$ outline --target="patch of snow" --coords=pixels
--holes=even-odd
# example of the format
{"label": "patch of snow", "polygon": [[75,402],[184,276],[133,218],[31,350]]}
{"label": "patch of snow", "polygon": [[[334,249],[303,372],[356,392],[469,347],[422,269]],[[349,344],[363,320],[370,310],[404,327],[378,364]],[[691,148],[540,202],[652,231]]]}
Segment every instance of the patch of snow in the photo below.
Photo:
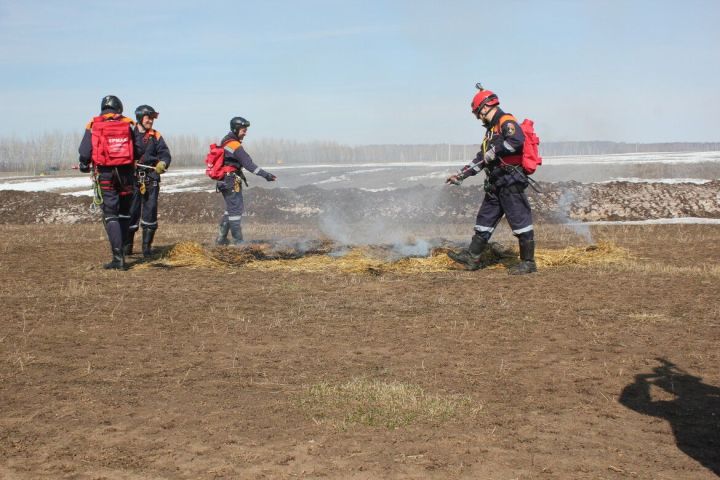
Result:
{"label": "patch of snow", "polygon": [[554,156],[543,157],[543,165],[578,165],[601,164],[621,164],[625,165],[634,164],[665,163],[687,163],[720,162],[720,152],[669,152],[622,154],[589,155],[579,156]]}
{"label": "patch of snow", "polygon": [[674,184],[686,183],[699,184],[704,184],[709,183],[713,180],[694,178],[669,178],[649,179],[634,177],[625,178],[619,177],[608,180],[596,182],[591,182],[602,184],[617,182],[638,183],[651,183]]}
{"label": "patch of snow", "polygon": [[338,176],[333,176],[327,179],[319,181],[313,183],[313,185],[317,185],[331,183],[344,182],[349,180],[347,176],[343,174]]}
{"label": "patch of snow", "polygon": [[451,173],[444,171],[436,171],[423,175],[411,176],[404,179],[410,181],[416,181],[424,179],[447,178]]}
{"label": "patch of snow", "polygon": [[397,187],[384,187],[380,188],[360,188],[360,190],[369,192],[373,192],[392,191],[397,190]]}
{"label": "patch of snow", "polygon": [[74,177],[58,177],[50,178],[38,177],[31,180],[19,182],[15,181],[4,181],[0,182],[0,190],[8,190],[32,192],[49,191],[61,189],[68,189],[84,187],[89,189],[93,186],[90,178],[85,176],[80,177],[76,176]]}

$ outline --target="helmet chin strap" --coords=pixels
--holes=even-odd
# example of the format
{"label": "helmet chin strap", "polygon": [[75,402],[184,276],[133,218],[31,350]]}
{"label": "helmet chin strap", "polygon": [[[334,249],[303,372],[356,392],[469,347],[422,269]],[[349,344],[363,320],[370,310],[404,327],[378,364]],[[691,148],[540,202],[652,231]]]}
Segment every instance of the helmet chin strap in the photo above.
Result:
{"label": "helmet chin strap", "polygon": [[496,107],[493,107],[485,114],[480,113],[482,122],[485,127],[489,127],[493,117],[494,119],[494,113],[493,114],[491,118],[490,116],[490,112],[495,112],[496,112]]}

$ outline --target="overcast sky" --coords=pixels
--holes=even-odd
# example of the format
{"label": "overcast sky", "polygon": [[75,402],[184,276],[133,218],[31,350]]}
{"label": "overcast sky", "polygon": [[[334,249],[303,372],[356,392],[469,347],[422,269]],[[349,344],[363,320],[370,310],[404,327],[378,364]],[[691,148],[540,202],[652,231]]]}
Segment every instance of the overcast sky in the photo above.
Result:
{"label": "overcast sky", "polygon": [[249,137],[336,141],[348,144],[478,143],[484,129],[468,110],[478,80],[498,94],[503,108],[517,116],[534,118],[542,140],[606,140],[636,142],[720,141],[720,0],[550,1],[374,1],[309,0],[301,1],[164,1],[141,2],[0,0],[0,135],[25,135],[52,130],[82,130],[106,93],[120,96],[130,117],[138,104],[149,103],[162,113],[155,126],[166,136],[183,133],[221,137],[228,129],[228,118],[239,114],[253,122]]}

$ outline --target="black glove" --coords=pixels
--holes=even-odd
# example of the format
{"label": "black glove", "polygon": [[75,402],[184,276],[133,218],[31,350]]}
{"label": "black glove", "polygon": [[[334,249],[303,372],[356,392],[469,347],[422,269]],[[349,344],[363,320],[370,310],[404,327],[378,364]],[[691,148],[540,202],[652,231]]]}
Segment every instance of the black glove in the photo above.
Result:
{"label": "black glove", "polygon": [[264,178],[269,182],[275,181],[277,178],[276,176],[268,172],[265,172]]}
{"label": "black glove", "polygon": [[90,171],[90,165],[89,163],[79,162],[79,168],[80,172],[85,173],[89,173]]}

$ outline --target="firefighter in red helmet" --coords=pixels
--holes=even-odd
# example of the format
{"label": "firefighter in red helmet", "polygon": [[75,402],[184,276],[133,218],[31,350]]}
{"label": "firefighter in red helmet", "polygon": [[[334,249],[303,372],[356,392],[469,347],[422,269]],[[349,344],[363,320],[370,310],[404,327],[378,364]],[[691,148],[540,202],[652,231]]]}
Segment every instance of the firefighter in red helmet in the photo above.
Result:
{"label": "firefighter in red helmet", "polygon": [[502,111],[498,97],[495,93],[477,84],[478,92],[474,96],[471,103],[471,110],[475,117],[483,122],[486,131],[480,151],[474,160],[446,180],[449,184],[460,185],[463,180],[485,170],[486,176],[484,185],[485,196],[477,215],[473,235],[469,247],[458,252],[448,252],[449,257],[470,270],[475,270],[483,267],[481,255],[488,245],[491,236],[502,217],[506,216],[514,235],[519,239],[520,263],[509,270],[509,274],[524,274],[537,272],[534,256],[535,244],[531,208],[525,190],[530,182],[520,166],[525,136],[515,117]]}

